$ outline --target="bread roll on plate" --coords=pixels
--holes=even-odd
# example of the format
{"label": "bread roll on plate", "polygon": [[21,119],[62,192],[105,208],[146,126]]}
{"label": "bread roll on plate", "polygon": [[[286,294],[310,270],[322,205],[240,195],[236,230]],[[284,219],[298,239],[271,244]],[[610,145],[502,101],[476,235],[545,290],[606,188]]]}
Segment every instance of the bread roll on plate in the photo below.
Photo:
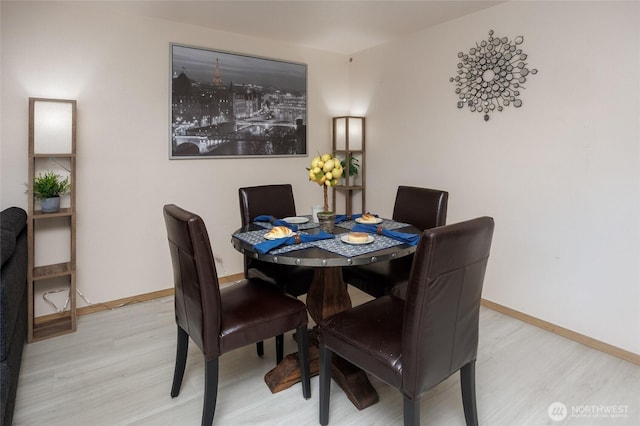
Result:
{"label": "bread roll on plate", "polygon": [[368,242],[369,236],[367,233],[363,232],[349,232],[348,235],[348,240],[351,242],[361,243]]}
{"label": "bread roll on plate", "polygon": [[364,214],[360,217],[360,222],[363,223],[370,223],[374,224],[377,223],[378,219],[373,215],[368,213]]}
{"label": "bread roll on plate", "polygon": [[265,236],[266,239],[273,239],[289,237],[289,236],[293,235],[293,231],[289,228],[285,226],[274,226]]}

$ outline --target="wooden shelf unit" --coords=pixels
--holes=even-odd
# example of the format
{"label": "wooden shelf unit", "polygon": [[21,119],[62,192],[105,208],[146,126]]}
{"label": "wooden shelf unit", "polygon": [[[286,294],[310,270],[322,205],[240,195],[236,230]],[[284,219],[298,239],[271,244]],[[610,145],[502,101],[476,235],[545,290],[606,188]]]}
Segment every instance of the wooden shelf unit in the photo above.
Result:
{"label": "wooden shelf unit", "polygon": [[[343,193],[345,200],[345,214],[360,213],[353,211],[353,202],[355,197],[360,196],[361,207],[362,213],[366,212],[366,172],[365,149],[365,117],[349,116],[344,116],[340,117],[334,117],[332,121],[332,149],[335,156],[341,159],[345,159],[346,166],[344,169],[343,178],[340,184],[333,187],[332,204],[337,213],[340,209],[336,206],[337,194]],[[360,166],[358,175],[351,177],[349,175],[349,159],[351,155],[359,160]]]}
{"label": "wooden shelf unit", "polygon": [[[28,225],[28,326],[27,341],[33,342],[76,331],[77,324],[76,303],[76,100],[29,98],[29,130]],[[33,191],[33,181],[46,160],[64,161],[68,167],[70,182],[69,207],[61,208],[57,213],[44,213],[36,208]],[[35,258],[37,223],[50,222],[55,219],[59,219],[55,224],[56,228],[60,227],[69,232],[70,238],[68,261],[35,266]],[[52,314],[35,317],[35,301],[36,287],[48,281],[66,279],[69,293],[65,311]],[[60,136],[57,126],[66,128],[64,135],[69,138],[69,146],[67,150],[54,146],[50,148],[46,145],[49,140],[60,143]],[[40,127],[37,122],[39,113],[46,114],[54,114],[52,133],[48,136],[46,124]],[[62,114],[54,109],[58,106],[64,109]],[[56,122],[55,120],[70,120],[69,123]],[[39,112],[37,108],[40,104],[43,109]],[[46,107],[53,107],[50,111]]]}

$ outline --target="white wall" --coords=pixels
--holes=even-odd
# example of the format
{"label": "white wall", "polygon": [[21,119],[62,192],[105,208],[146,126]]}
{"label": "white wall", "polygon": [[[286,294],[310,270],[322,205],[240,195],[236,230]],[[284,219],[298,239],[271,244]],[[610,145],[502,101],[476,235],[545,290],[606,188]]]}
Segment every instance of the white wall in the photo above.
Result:
{"label": "white wall", "polygon": [[[389,215],[398,183],[449,190],[449,223],[484,215],[494,216],[497,225],[483,294],[485,298],[630,351],[640,354],[640,135],[639,42],[640,2],[513,2],[495,7],[356,55],[350,70],[352,112],[367,115],[367,208]],[[457,53],[487,38],[491,28],[501,37],[523,35],[529,65],[540,72],[529,78],[522,96],[523,108],[494,113],[486,123],[480,114],[456,108],[455,86],[448,78],[456,75]]]}
{"label": "white wall", "polygon": [[[1,2],[2,113],[1,136],[1,208],[16,205],[27,208],[24,184],[27,180],[28,97],[72,98],[78,100],[77,255],[77,285],[93,304],[172,287],[172,275],[161,208],[166,203],[175,203],[200,214],[208,225],[221,276],[242,272],[242,257],[230,245],[230,235],[240,224],[237,190],[242,186],[285,182],[293,184],[298,209],[301,214],[310,213],[310,205],[322,203],[322,192],[316,185],[308,182],[307,171],[308,157],[256,159],[168,160],[169,62],[169,42],[244,53],[308,64],[308,152],[329,151],[331,117],[348,112],[348,61],[344,56],[159,20],[97,14],[91,8],[48,2]],[[51,309],[38,300],[37,315],[51,313]]]}

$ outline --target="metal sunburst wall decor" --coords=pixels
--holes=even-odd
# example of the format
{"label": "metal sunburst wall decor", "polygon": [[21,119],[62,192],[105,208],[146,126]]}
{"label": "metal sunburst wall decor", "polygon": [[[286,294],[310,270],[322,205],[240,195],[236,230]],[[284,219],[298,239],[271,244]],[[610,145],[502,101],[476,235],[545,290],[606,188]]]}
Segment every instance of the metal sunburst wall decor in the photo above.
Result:
{"label": "metal sunburst wall decor", "polygon": [[472,112],[484,113],[484,120],[489,121],[489,114],[496,110],[501,111],[510,104],[517,108],[522,107],[522,101],[519,97],[529,74],[537,74],[537,69],[528,69],[526,60],[527,56],[518,46],[522,44],[525,39],[521,36],[516,36],[512,42],[506,37],[494,37],[494,31],[490,29],[488,39],[482,41],[469,49],[468,54],[459,51],[458,57],[462,61],[457,64],[458,71],[456,76],[448,80],[456,83],[455,93],[460,97],[456,107],[462,109],[466,104]]}

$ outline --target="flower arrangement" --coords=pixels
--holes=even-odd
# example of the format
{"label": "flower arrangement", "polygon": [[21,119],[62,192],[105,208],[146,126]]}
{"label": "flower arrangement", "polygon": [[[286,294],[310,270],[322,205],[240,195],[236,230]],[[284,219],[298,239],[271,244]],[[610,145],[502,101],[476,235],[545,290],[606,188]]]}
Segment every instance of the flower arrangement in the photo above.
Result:
{"label": "flower arrangement", "polygon": [[328,193],[328,187],[336,186],[343,173],[343,167],[339,159],[330,154],[324,154],[324,155],[313,158],[310,165],[307,169],[309,173],[309,180],[323,186],[324,194],[324,211],[329,212]]}

